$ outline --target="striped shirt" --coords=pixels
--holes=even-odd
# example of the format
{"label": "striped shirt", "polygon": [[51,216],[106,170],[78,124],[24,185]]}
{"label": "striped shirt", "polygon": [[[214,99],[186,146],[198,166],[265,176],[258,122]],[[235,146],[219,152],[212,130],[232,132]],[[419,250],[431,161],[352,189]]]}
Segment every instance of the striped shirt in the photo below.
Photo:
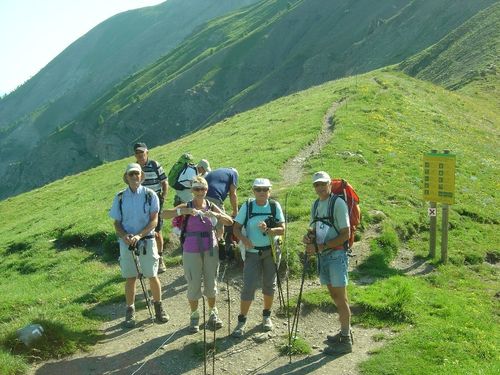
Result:
{"label": "striped shirt", "polygon": [[167,179],[167,178],[161,164],[153,160],[148,160],[145,165],[141,167],[145,175],[145,179],[142,184],[142,185],[151,189],[158,194],[162,192],[161,182]]}

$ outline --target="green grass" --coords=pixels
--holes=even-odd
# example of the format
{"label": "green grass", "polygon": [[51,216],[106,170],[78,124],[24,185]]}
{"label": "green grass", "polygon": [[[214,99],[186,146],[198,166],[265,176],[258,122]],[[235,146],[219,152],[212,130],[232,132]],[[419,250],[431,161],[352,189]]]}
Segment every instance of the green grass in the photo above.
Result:
{"label": "green grass", "polygon": [[[256,177],[269,177],[273,182],[273,194],[283,205],[286,197],[289,222],[286,248],[291,269],[297,276],[301,271],[299,252],[303,250],[300,240],[308,223],[310,205],[315,196],[309,178],[313,171],[325,169],[333,176],[346,177],[358,191],[366,221],[362,227],[378,222],[383,231],[372,242],[370,255],[354,276],[368,275],[378,281],[365,287],[350,285],[349,290],[354,305],[361,313],[356,315],[356,324],[392,327],[402,332],[368,360],[362,368],[365,373],[432,373],[450,370],[488,373],[496,364],[498,335],[490,326],[498,323],[498,304],[495,297],[498,274],[495,268],[483,264],[484,259],[498,256],[500,210],[496,204],[498,200],[498,112],[493,105],[479,105],[496,97],[475,99],[467,93],[452,92],[386,68],[366,75],[328,83],[229,118],[212,127],[150,151],[151,156],[166,166],[172,165],[182,152],[189,151],[197,158],[208,158],[213,167],[232,166],[240,171],[239,197],[242,202],[250,193],[251,181]],[[123,300],[123,286],[116,261],[117,252],[111,219],[107,216],[114,194],[124,187],[121,177],[129,157],[56,182],[34,191],[0,202],[2,217],[0,255],[0,272],[4,277],[0,289],[0,344],[3,351],[0,357],[0,372],[22,373],[35,352],[43,358],[63,356],[97,342],[102,318],[95,313],[97,305]],[[457,202],[450,209],[449,265],[439,266],[438,270],[425,278],[405,277],[388,265],[402,245],[422,257],[427,256],[427,204],[421,200],[422,154],[430,149],[452,149],[457,156]],[[286,161],[315,139],[327,109],[342,97],[348,100],[336,113],[334,136],[319,155],[306,162],[306,175],[291,188],[282,186],[281,171]],[[31,350],[22,348],[14,338],[16,329],[36,320],[48,327],[47,339]],[[329,298],[323,290],[303,296],[306,305],[329,304]],[[173,196],[170,191],[166,206],[171,205]],[[373,210],[382,211],[384,215],[372,214]],[[168,261],[178,263],[178,256]]]}
{"label": "green grass", "polygon": [[289,346],[288,337],[286,339],[286,343],[282,344],[279,348],[280,355],[284,356],[289,355],[304,355],[312,353],[312,349],[309,343],[304,339],[300,337],[295,337],[291,342],[291,346]]}

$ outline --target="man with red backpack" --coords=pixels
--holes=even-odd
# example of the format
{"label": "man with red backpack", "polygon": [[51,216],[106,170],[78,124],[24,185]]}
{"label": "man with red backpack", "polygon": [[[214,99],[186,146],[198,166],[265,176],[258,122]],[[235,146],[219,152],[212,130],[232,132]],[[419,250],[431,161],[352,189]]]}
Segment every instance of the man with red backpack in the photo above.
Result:
{"label": "man with red backpack", "polygon": [[[338,195],[332,193],[333,182],[327,172],[320,171],[313,174],[313,185],[318,198],[312,205],[310,226],[307,234],[303,237],[303,242],[306,246],[306,250],[309,255],[316,255],[321,285],[326,285],[331,297],[337,308],[340,324],[340,332],[335,335],[327,335],[328,346],[322,351],[326,354],[337,355],[352,352],[352,334],[350,324],[351,313],[348,301],[347,289],[349,260],[348,256],[351,227],[350,220],[350,210],[347,202],[347,194]],[[359,212],[359,206],[354,208]]]}

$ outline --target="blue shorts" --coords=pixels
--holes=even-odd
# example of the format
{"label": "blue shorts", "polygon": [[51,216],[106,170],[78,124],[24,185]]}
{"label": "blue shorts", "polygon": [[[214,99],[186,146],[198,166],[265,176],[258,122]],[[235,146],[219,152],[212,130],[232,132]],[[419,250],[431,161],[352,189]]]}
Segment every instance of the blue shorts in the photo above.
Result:
{"label": "blue shorts", "polygon": [[326,285],[330,284],[334,287],[344,287],[348,285],[348,270],[349,262],[347,252],[343,250],[333,250],[325,253],[321,253],[318,258],[319,276],[321,285]]}

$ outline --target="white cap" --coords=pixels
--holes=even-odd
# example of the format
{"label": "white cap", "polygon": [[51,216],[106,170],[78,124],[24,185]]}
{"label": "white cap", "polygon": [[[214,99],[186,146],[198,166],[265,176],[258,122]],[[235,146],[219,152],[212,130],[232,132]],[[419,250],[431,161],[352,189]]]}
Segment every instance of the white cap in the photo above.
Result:
{"label": "white cap", "polygon": [[203,159],[198,162],[197,167],[202,167],[206,172],[210,172],[211,170],[211,168],[208,160],[207,159]]}
{"label": "white cap", "polygon": [[140,165],[137,163],[131,163],[127,165],[125,172],[125,174],[128,174],[129,172],[136,171],[140,173],[142,173],[142,169]]}
{"label": "white cap", "polygon": [[271,187],[272,185],[268,178],[256,178],[253,183],[252,187]]}
{"label": "white cap", "polygon": [[127,165],[127,166],[123,176],[123,180],[127,185],[128,183],[127,178],[127,174],[134,171],[139,172],[141,175],[141,182],[143,181],[145,176],[140,165],[137,163],[131,163]]}
{"label": "white cap", "polygon": [[317,182],[330,182],[331,180],[331,179],[327,172],[321,171],[317,171],[319,172],[314,173],[313,178],[313,184]]}

